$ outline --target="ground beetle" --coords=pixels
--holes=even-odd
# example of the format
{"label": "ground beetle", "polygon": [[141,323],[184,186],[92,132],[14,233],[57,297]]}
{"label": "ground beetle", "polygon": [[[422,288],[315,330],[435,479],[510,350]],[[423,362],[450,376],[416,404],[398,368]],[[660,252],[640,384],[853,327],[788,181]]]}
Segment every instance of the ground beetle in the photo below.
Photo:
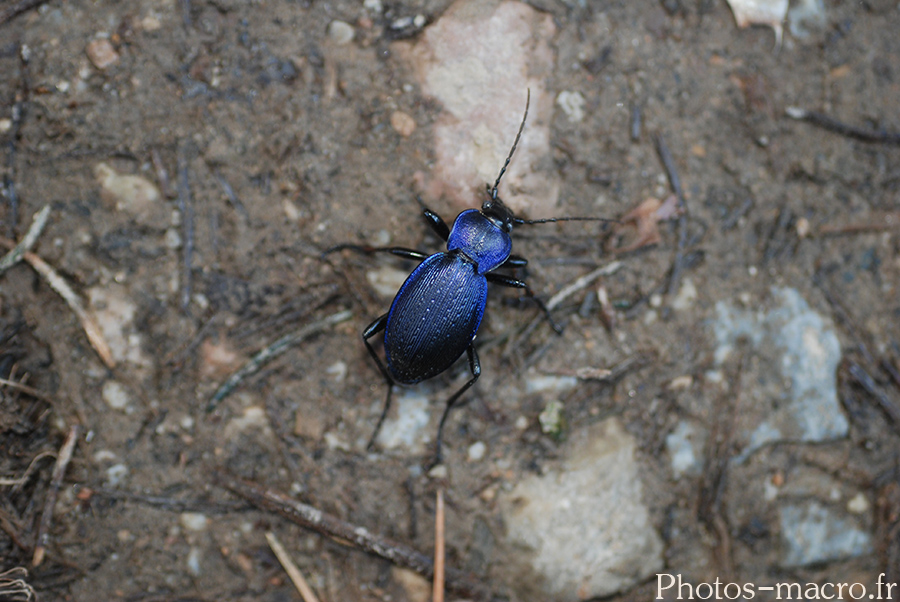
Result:
{"label": "ground beetle", "polygon": [[[473,342],[485,311],[488,282],[521,289],[537,302],[549,319],[549,312],[524,281],[493,271],[499,268],[526,266],[527,260],[511,253],[512,245],[510,234],[513,226],[561,221],[608,221],[601,218],[570,217],[527,220],[516,217],[498,196],[499,183],[509,165],[523,131],[530,102],[529,91],[525,114],[509,154],[481,210],[471,209],[459,213],[451,230],[439,215],[424,206],[424,216],[435,233],[447,243],[447,251],[430,255],[404,247],[370,247],[346,244],[330,248],[327,253],[345,249],[366,253],[385,252],[421,262],[401,286],[388,312],[377,318],[362,333],[363,341],[385,379],[388,389],[383,410],[369,443],[371,448],[390,408],[392,392],[395,383],[414,384],[445,372],[465,351],[472,378],[449,398],[440,421],[436,443],[436,461],[441,462],[442,431],[449,411],[480,376],[481,367]],[[383,330],[386,367],[368,340]]]}

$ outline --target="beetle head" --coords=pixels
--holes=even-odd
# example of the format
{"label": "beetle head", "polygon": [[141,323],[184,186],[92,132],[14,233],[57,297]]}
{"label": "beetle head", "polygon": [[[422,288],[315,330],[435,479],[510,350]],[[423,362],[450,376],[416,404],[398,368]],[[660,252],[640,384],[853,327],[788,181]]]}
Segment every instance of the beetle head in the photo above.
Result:
{"label": "beetle head", "polygon": [[494,194],[484,201],[481,209],[481,213],[497,226],[507,233],[511,232],[513,226],[517,219],[509,208],[504,204],[500,198]]}

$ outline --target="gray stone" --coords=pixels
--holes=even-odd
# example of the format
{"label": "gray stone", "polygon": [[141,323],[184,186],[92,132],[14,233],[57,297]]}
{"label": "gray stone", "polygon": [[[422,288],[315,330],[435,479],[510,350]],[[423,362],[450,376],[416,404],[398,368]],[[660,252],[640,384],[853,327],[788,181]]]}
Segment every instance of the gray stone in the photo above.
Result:
{"label": "gray stone", "polygon": [[643,503],[633,438],[626,433],[617,419],[613,418],[576,432],[563,448],[566,459],[559,468],[541,476],[532,476],[522,481],[501,499],[509,542],[528,551],[528,571],[539,579],[529,579],[522,575],[521,582],[539,581],[547,596],[565,602],[609,595],[626,590],[663,567],[661,539],[650,523],[648,510]]}
{"label": "gray stone", "polygon": [[812,310],[796,289],[775,287],[771,289],[772,305],[768,311],[744,309],[721,301],[716,304],[717,316],[712,326],[718,344],[714,360],[721,366],[739,340],[746,339],[757,355],[772,370],[760,371],[760,380],[747,395],[763,395],[760,404],[768,404],[772,409],[748,436],[749,442],[737,461],[743,461],[754,451],[767,444],[780,441],[818,442],[837,439],[847,435],[849,426],[840,406],[836,389],[836,370],[841,354],[840,345],[830,319],[824,318]]}
{"label": "gray stone", "polygon": [[856,557],[872,552],[872,544],[870,535],[859,528],[852,519],[840,515],[816,501],[811,501],[806,503],[785,505],[780,510],[781,535],[784,546],[781,562],[782,566],[789,567],[804,566],[819,563]]}

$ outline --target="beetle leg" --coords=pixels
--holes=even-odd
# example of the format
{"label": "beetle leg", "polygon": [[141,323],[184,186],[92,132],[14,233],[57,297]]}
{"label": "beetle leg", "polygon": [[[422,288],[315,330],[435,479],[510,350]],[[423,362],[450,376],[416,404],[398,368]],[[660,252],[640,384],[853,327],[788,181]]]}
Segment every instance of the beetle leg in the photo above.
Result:
{"label": "beetle leg", "polygon": [[436,442],[436,453],[433,465],[441,464],[442,459],[442,434],[445,422],[450,411],[457,403],[462,394],[466,392],[480,377],[481,371],[480,360],[473,344],[470,343],[466,350],[472,378],[450,397],[447,402],[439,424]]}
{"label": "beetle leg", "polygon": [[381,415],[377,423],[373,433],[367,445],[367,449],[371,449],[374,445],[376,439],[389,410],[391,404],[394,381],[386,367],[377,354],[375,350],[367,340],[385,329],[387,323],[388,315],[387,313],[378,318],[363,331],[362,336],[365,345],[384,378],[388,388],[385,401]]}
{"label": "beetle leg", "polygon": [[553,319],[549,310],[542,300],[536,296],[526,282],[514,278],[506,275],[494,273],[489,273],[484,275],[489,282],[504,286],[523,289],[526,295],[533,300],[543,312],[554,331],[558,334],[562,334],[562,329]]}
{"label": "beetle leg", "polygon": [[420,195],[416,195],[416,199],[423,211],[423,215],[428,224],[439,238],[446,242],[449,238],[450,230],[445,221],[435,212],[426,206]]}
{"label": "beetle leg", "polygon": [[516,255],[510,255],[504,263],[499,267],[521,268],[527,266],[528,261],[523,257]]}
{"label": "beetle leg", "polygon": [[429,225],[439,238],[446,242],[449,238],[450,230],[445,221],[436,213],[426,207],[423,211],[424,216]]}

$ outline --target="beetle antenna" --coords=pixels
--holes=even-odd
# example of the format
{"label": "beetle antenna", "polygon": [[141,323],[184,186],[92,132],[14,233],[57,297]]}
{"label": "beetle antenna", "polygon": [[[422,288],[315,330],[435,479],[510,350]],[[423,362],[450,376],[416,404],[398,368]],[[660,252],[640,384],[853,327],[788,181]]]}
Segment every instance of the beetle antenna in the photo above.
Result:
{"label": "beetle antenna", "polygon": [[519,142],[521,136],[523,132],[530,104],[530,88],[528,88],[527,93],[526,106],[524,116],[509,154],[493,186],[490,190],[490,194],[491,200],[497,200],[498,188],[501,179],[508,167]]}
{"label": "beetle antenna", "polygon": [[527,220],[513,216],[512,221],[514,225],[531,225],[564,221],[595,221],[611,223],[623,223],[615,219],[592,217],[560,217],[531,220]]}

